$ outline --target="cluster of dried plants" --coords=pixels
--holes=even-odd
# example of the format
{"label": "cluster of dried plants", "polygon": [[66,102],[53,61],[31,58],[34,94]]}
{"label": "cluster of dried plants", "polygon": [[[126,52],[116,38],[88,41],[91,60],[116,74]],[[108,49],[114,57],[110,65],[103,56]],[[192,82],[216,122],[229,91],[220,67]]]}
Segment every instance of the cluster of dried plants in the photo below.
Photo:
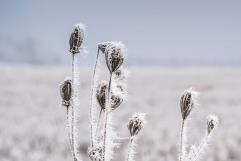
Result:
{"label": "cluster of dried plants", "polygon": [[[124,45],[120,42],[115,42],[114,41],[99,43],[97,47],[98,50],[93,72],[91,92],[91,102],[89,114],[90,118],[90,140],[91,142],[87,152],[91,161],[109,161],[113,159],[116,148],[119,144],[119,138],[113,126],[112,115],[117,108],[126,100],[127,94],[126,77],[127,79],[127,69],[123,67],[126,57],[126,50]],[[76,54],[80,53],[84,53],[83,42],[85,34],[85,27],[81,24],[75,25],[75,27],[70,37],[69,43],[70,47],[69,51],[72,56],[72,77],[66,77],[60,86],[60,92],[62,100],[62,105],[66,107],[68,136],[70,147],[74,161],[82,161],[78,148],[77,136],[78,134],[77,126],[78,114],[81,109],[80,104],[81,100],[79,84],[79,75]],[[186,137],[186,122],[189,120],[188,117],[196,104],[196,99],[197,93],[189,88],[181,95],[180,104],[182,119],[180,149],[179,161],[198,161],[207,147],[214,130],[218,124],[218,118],[213,115],[207,116],[207,129],[203,140],[199,146],[192,145],[187,153]],[[126,161],[134,161],[136,142],[138,136],[145,123],[145,113],[136,113],[128,120],[127,127],[129,131],[129,142]],[[100,63],[99,63],[101,56],[105,60],[107,69],[108,77],[104,80],[99,80],[98,76]]]}

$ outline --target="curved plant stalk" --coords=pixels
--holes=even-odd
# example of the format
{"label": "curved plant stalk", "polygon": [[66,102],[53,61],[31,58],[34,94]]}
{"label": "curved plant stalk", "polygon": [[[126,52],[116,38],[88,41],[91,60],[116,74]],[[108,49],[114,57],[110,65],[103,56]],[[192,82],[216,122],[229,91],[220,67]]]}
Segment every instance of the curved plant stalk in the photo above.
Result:
{"label": "curved plant stalk", "polygon": [[96,144],[97,140],[96,135],[97,137],[97,132],[99,123],[99,119],[97,124],[96,121],[96,103],[94,103],[95,101],[94,102],[96,90],[96,83],[97,81],[96,76],[98,63],[99,57],[99,50],[98,48],[96,59],[94,68],[93,73],[92,79],[91,96],[91,107],[89,113],[90,111],[90,135],[91,145],[92,147]]}

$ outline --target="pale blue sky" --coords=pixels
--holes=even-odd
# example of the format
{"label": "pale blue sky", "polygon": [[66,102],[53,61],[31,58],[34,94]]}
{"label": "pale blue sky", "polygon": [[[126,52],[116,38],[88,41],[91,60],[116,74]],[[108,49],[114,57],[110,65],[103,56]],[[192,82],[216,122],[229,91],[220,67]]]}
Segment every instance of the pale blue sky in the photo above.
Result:
{"label": "pale blue sky", "polygon": [[[35,63],[41,62],[46,63],[46,57],[50,59],[48,63],[63,61],[68,57],[68,40],[74,24],[81,22],[87,25],[87,36],[85,44],[88,48],[89,54],[85,61],[92,62],[96,51],[96,44],[99,42],[113,40],[121,41],[127,46],[129,59],[129,63],[150,64],[188,64],[192,63],[219,64],[241,64],[241,1],[228,0],[224,1],[220,0],[179,0],[175,1],[169,0],[148,0],[144,1],[138,0],[123,0],[95,1],[67,0],[63,1],[57,0],[44,0],[38,1],[28,0],[0,0],[0,61],[14,62],[18,61],[23,62]],[[16,58],[17,60],[11,61]]]}

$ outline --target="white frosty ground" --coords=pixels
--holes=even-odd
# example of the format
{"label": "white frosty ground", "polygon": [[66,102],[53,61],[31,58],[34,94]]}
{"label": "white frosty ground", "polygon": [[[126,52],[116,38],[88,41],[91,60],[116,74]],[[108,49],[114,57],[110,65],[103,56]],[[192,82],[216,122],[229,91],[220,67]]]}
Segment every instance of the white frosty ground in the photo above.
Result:
{"label": "white frosty ground", "polygon": [[[142,135],[138,141],[137,149],[139,161],[152,161],[163,160],[170,161],[177,160],[177,150],[181,115],[178,105],[179,97],[182,91],[187,88],[191,87],[200,92],[199,107],[194,110],[191,115],[193,119],[189,125],[190,139],[190,143],[198,143],[202,137],[206,126],[205,118],[210,112],[219,115],[221,119],[221,123],[220,127],[217,131],[216,139],[213,143],[207,157],[207,161],[237,161],[241,160],[240,146],[241,142],[241,68],[209,67],[159,67],[132,67],[130,76],[128,80],[129,94],[128,101],[115,111],[115,117],[116,127],[120,132],[119,134],[124,137],[128,136],[126,125],[128,118],[135,112],[146,112],[148,122],[143,131]],[[45,68],[26,66],[16,66],[12,67],[0,66],[0,161],[24,161],[28,160],[35,161],[51,161],[55,160],[62,161],[71,160],[71,155],[68,148],[67,134],[65,128],[65,109],[60,106],[60,99],[58,85],[65,77],[70,74],[70,68],[45,67]],[[80,77],[82,90],[82,116],[79,122],[80,140],[81,144],[80,149],[82,153],[86,153],[89,139],[88,110],[90,102],[90,69],[82,68]],[[119,148],[126,149],[127,141]],[[122,158],[125,153],[117,153]]]}

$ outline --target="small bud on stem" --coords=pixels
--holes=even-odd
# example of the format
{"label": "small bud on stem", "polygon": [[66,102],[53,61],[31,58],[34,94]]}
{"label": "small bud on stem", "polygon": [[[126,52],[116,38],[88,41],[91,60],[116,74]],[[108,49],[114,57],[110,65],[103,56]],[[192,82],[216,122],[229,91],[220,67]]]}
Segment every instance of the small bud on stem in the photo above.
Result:
{"label": "small bud on stem", "polygon": [[219,123],[219,120],[217,116],[213,115],[209,115],[207,118],[207,131],[209,135],[211,133],[213,129],[217,127]]}
{"label": "small bud on stem", "polygon": [[133,137],[137,135],[143,127],[143,126],[145,122],[145,114],[141,113],[137,113],[135,114],[131,117],[127,126],[129,130],[131,137]]}

